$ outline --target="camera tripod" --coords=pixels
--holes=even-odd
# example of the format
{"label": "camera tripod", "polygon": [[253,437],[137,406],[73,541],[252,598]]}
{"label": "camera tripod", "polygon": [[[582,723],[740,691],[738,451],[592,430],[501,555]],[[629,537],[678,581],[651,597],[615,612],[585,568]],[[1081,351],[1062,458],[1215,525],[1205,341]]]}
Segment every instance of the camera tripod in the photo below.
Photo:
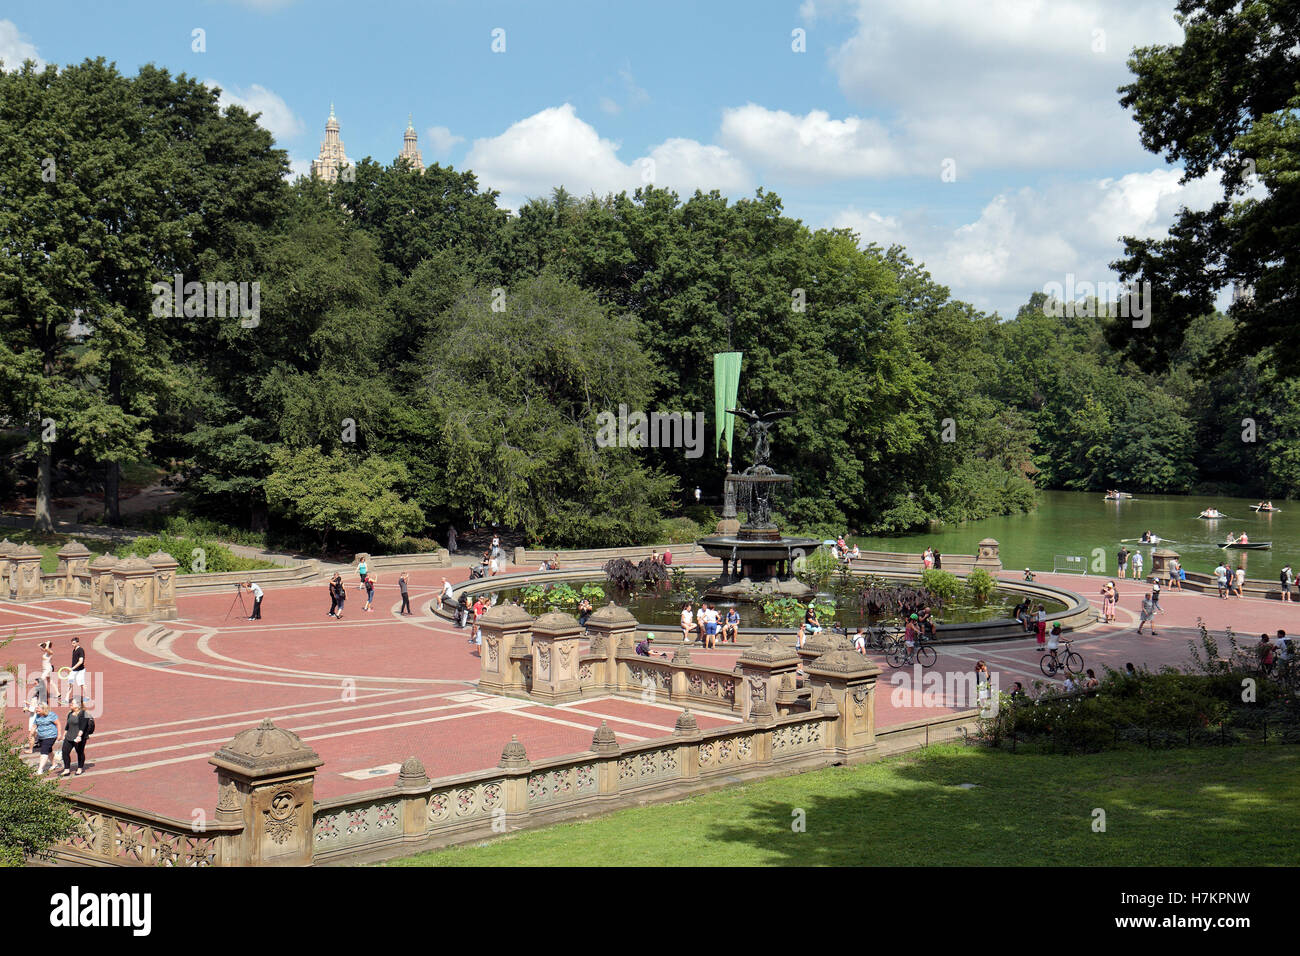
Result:
{"label": "camera tripod", "polygon": [[243,617],[248,618],[248,611],[243,599],[242,585],[236,582],[233,586],[236,592],[235,597],[232,601],[225,617],[223,623],[228,619],[236,604],[240,606]]}

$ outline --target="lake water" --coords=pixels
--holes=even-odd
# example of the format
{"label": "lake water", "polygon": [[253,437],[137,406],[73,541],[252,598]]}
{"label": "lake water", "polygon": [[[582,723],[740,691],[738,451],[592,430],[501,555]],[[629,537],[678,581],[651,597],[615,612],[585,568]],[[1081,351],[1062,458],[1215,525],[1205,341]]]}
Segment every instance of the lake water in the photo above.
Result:
{"label": "lake water", "polygon": [[[1163,546],[1179,553],[1185,570],[1210,572],[1225,555],[1234,569],[1240,563],[1252,578],[1275,580],[1284,564],[1300,561],[1300,502],[1272,499],[1279,512],[1258,514],[1250,509],[1258,500],[1221,497],[1142,495],[1118,502],[1106,501],[1102,492],[1040,492],[1038,508],[1032,513],[943,526],[938,532],[890,537],[856,537],[851,540],[865,550],[922,552],[932,546],[944,554],[975,554],[979,540],[988,537],[998,540],[1004,569],[1052,570],[1057,555],[1083,556],[1090,573],[1116,574],[1116,556],[1123,539],[1138,539],[1147,529],[1168,540],[1156,546],[1127,542],[1128,550],[1141,549],[1145,573],[1151,569],[1151,550]],[[1228,533],[1246,533],[1251,543],[1272,541],[1271,551],[1224,550],[1220,548]],[[1206,508],[1215,508],[1230,517],[1214,521],[1195,517]],[[1105,571],[1093,570],[1094,550],[1101,548]]]}

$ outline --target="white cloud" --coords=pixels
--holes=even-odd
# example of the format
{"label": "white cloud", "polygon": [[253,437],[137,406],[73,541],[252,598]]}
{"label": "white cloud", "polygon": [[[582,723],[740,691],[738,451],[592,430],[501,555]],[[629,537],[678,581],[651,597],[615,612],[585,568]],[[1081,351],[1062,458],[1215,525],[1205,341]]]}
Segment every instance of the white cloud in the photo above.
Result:
{"label": "white cloud", "polygon": [[[1142,153],[1134,122],[1118,102],[1117,87],[1130,80],[1125,60],[1134,46],[1180,42],[1181,33],[1168,0],[890,0],[855,0],[837,5],[857,19],[857,30],[831,54],[831,65],[848,100],[869,113],[886,117],[892,138],[911,169],[926,176],[946,158],[955,158],[959,170],[1020,167],[1083,168],[1105,161],[1135,161]],[[814,13],[826,14],[824,3]]]}
{"label": "white cloud", "polygon": [[685,139],[669,139],[650,150],[648,154],[625,163],[619,157],[619,144],[600,137],[594,127],[580,119],[571,104],[548,108],[519,121],[496,137],[476,139],[463,164],[474,171],[482,183],[501,192],[503,205],[517,208],[525,197],[546,196],[558,185],[577,195],[630,191],[651,182],[685,192],[698,188],[730,191],[747,188],[750,179],[742,163],[724,149]]}
{"label": "white cloud", "polygon": [[777,172],[821,178],[853,178],[883,176],[904,172],[904,164],[884,126],[877,121],[853,116],[842,120],[832,119],[826,111],[812,110],[803,117],[749,103],[745,106],[724,110],[720,139],[730,148],[750,161]]}
{"label": "white cloud", "polygon": [[250,113],[260,113],[259,125],[271,132],[280,145],[301,134],[306,127],[281,96],[258,84],[253,84],[245,90],[235,87],[226,87],[214,80],[208,79],[204,84],[210,87],[222,87],[218,102],[223,109],[231,105],[238,105]]}
{"label": "white cloud", "polygon": [[312,158],[302,158],[290,156],[289,162],[290,168],[290,172],[287,177],[289,181],[295,180],[300,176],[310,176],[311,172]]}
{"label": "white cloud", "polygon": [[428,143],[431,155],[440,156],[447,156],[454,146],[465,141],[464,137],[452,133],[447,126],[435,126],[427,129],[425,133],[425,138]]}
{"label": "white cloud", "polygon": [[933,225],[921,212],[890,217],[849,207],[832,217],[829,225],[854,229],[864,244],[873,240],[883,246],[899,241],[918,264],[924,264],[936,282],[948,286],[953,295],[983,309],[1010,316],[1048,281],[1063,282],[1070,273],[1079,281],[1117,282],[1108,264],[1122,255],[1122,235],[1162,239],[1182,206],[1203,210],[1221,196],[1218,183],[1209,179],[1181,185],[1179,171],[1162,167],[1117,178],[1056,183],[1047,186],[1004,191],[993,198],[974,221],[952,228]]}
{"label": "white cloud", "polygon": [[19,70],[26,59],[34,60],[37,67],[43,69],[46,64],[38,55],[37,48],[20,33],[15,23],[9,20],[0,20],[0,58],[6,71]]}

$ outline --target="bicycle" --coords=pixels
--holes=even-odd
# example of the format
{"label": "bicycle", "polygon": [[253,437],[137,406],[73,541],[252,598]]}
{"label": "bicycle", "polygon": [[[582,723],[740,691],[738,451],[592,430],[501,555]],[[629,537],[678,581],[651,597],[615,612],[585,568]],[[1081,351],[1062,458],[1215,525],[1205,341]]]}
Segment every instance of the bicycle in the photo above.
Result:
{"label": "bicycle", "polygon": [[1084,669],[1084,662],[1082,656],[1071,649],[1072,641],[1067,638],[1061,641],[1063,646],[1059,650],[1063,652],[1058,655],[1058,649],[1052,649],[1044,653],[1040,661],[1040,668],[1046,677],[1053,677],[1059,671],[1065,671],[1071,673],[1082,673]]}
{"label": "bicycle", "polygon": [[904,637],[898,636],[891,641],[886,651],[886,661],[893,667],[900,667],[914,662],[912,658],[924,668],[933,666],[937,660],[937,653],[927,637],[918,636],[914,648],[909,651]]}

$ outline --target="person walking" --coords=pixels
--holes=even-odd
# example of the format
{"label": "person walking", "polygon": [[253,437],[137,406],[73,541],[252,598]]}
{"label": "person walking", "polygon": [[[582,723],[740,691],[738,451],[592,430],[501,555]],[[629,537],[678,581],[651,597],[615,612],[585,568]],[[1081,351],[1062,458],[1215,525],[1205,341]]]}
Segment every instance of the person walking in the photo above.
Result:
{"label": "person walking", "polygon": [[1235,587],[1235,596],[1239,598],[1242,597],[1246,575],[1245,568],[1239,565],[1234,573]]}
{"label": "person walking", "polygon": [[1131,558],[1132,577],[1140,581],[1142,577],[1143,561],[1142,554],[1140,550],[1135,550]]}
{"label": "person walking", "polygon": [[261,606],[263,598],[263,591],[259,585],[251,581],[246,581],[243,586],[250,589],[254,600],[252,613],[248,620],[253,621],[261,619]]}
{"label": "person walking", "polygon": [[933,553],[933,568],[937,570],[942,570],[941,553],[936,549]]}
{"label": "person walking", "polygon": [[1218,591],[1218,597],[1225,600],[1228,588],[1228,579],[1229,571],[1222,561],[1214,570]]}
{"label": "person walking", "polygon": [[84,755],[86,740],[90,733],[87,725],[93,726],[93,719],[85,712],[84,697],[78,703],[71,705],[64,726],[61,755],[64,769],[61,776],[65,777],[72,774],[71,763],[71,755],[75,748],[77,756],[77,775],[82,775],[85,759]]}
{"label": "person walking", "polygon": [[1281,600],[1288,603],[1291,601],[1291,587],[1294,580],[1291,566],[1287,563],[1280,572]]}
{"label": "person walking", "polygon": [[408,587],[409,572],[403,571],[399,576],[399,588],[402,600],[402,604],[398,614],[411,614]]}
{"label": "person walking", "polygon": [[68,695],[69,703],[76,697],[84,697],[86,672],[85,659],[85,651],[81,644],[79,637],[73,636],[70,640],[72,647],[72,659],[68,681]]}
{"label": "person walking", "polygon": [[450,554],[454,554],[458,553],[457,542],[457,531],[454,525],[450,525],[447,536],[448,550]]}
{"label": "person walking", "polygon": [[364,584],[367,596],[366,602],[363,607],[363,611],[368,612],[373,612],[373,604],[375,581],[371,575],[367,574],[364,579]]}
{"label": "person walking", "polygon": [[335,617],[339,604],[339,600],[337,592],[337,586],[341,580],[340,576],[337,572],[330,578],[327,586],[330,598],[330,606],[326,616]]}
{"label": "person walking", "polygon": [[1039,651],[1043,650],[1046,644],[1047,629],[1046,614],[1042,604],[1036,604],[1035,609],[1034,620],[1035,622],[1036,646]]}
{"label": "person walking", "polygon": [[59,737],[59,727],[57,719],[51,712],[47,704],[40,704],[37,709],[35,720],[36,743],[40,757],[38,773],[43,775],[48,770],[53,770],[56,766],[52,753]]}
{"label": "person walking", "polygon": [[[51,681],[54,675],[52,641],[45,641],[38,645],[42,652],[42,664],[41,679],[44,685],[45,696],[47,703],[51,695]],[[59,698],[59,703],[63,702],[61,692]]]}
{"label": "person walking", "polygon": [[334,583],[334,595],[337,609],[335,613],[336,620],[342,620],[347,597],[346,592],[346,587],[342,580],[341,574],[336,573]]}
{"label": "person walking", "polygon": [[365,586],[365,581],[367,574],[367,567],[366,556],[362,555],[359,562],[357,570],[359,582],[358,586],[358,590],[363,590]]}
{"label": "person walking", "polygon": [[36,719],[40,708],[48,704],[48,691],[44,679],[39,675],[34,674],[29,678],[32,686],[28,702],[24,704],[22,710],[29,714],[28,725],[28,751],[35,753],[37,740],[36,729]]}
{"label": "person walking", "polygon": [[1157,607],[1149,591],[1143,599],[1140,615],[1140,620],[1137,633],[1141,634],[1144,626],[1150,623],[1151,627],[1150,633],[1153,637],[1156,633],[1154,627],[1154,617],[1157,611]]}
{"label": "person walking", "polygon": [[987,707],[992,697],[992,691],[991,676],[985,660],[979,660],[976,665],[975,672],[975,678],[977,693],[977,699],[981,708]]}

